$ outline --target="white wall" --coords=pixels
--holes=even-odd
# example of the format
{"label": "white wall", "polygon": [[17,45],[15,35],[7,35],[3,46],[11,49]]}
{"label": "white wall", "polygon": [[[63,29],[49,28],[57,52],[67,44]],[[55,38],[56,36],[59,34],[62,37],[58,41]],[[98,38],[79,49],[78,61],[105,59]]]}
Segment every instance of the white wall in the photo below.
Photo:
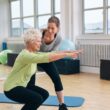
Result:
{"label": "white wall", "polygon": [[3,39],[8,37],[9,35],[9,2],[8,1],[10,0],[0,0],[0,41],[4,40]]}
{"label": "white wall", "polygon": [[75,41],[76,37],[80,35],[81,35],[82,31],[82,27],[81,29],[82,25],[82,3],[81,1],[83,0],[61,0],[61,28],[62,36],[70,37],[69,38],[70,40]]}

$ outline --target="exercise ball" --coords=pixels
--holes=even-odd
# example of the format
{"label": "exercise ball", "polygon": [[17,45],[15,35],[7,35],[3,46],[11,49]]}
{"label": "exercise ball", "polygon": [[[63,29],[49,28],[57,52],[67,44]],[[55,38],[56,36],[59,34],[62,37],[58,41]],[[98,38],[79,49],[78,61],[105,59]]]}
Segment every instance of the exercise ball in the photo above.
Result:
{"label": "exercise ball", "polygon": [[13,51],[8,49],[6,50],[4,50],[0,52],[0,63],[3,64],[7,64],[7,57],[8,59],[7,55],[8,53],[12,53]]}
{"label": "exercise ball", "polygon": [[59,46],[58,50],[60,51],[67,50],[75,50],[75,44],[71,41],[67,39],[63,39],[60,45]]}

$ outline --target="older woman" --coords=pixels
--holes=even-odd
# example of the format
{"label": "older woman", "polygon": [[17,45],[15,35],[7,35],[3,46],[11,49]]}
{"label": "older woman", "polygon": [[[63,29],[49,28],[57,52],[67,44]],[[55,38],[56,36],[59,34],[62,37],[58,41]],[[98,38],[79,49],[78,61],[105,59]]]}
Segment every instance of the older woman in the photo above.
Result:
{"label": "older woman", "polygon": [[22,103],[24,103],[24,105],[21,110],[35,110],[48,98],[49,94],[46,90],[40,87],[36,86],[35,87],[35,82],[34,77],[36,70],[36,63],[47,63],[63,58],[68,56],[73,57],[77,57],[78,52],[66,53],[61,52],[59,53],[50,53],[52,52],[45,53],[41,53],[35,51],[39,51],[41,44],[41,36],[38,30],[32,29],[31,29],[24,33],[25,49],[21,51],[16,60],[12,70],[7,79],[5,82],[4,87],[4,92],[7,97],[15,101]]}

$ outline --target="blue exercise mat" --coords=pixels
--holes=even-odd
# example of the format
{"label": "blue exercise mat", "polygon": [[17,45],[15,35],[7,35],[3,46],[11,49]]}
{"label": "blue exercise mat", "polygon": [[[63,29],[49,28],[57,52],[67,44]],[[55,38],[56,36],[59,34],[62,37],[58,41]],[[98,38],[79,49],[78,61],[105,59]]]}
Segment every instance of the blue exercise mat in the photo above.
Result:
{"label": "blue exercise mat", "polygon": [[[64,98],[65,102],[66,103],[68,107],[80,107],[84,102],[84,98],[80,97],[69,96],[65,96]],[[59,104],[56,96],[49,96],[49,97],[43,104],[43,105],[48,106],[58,106]],[[17,104],[22,104],[17,102],[16,102],[9,99],[2,93],[0,93],[0,103],[4,103]]]}

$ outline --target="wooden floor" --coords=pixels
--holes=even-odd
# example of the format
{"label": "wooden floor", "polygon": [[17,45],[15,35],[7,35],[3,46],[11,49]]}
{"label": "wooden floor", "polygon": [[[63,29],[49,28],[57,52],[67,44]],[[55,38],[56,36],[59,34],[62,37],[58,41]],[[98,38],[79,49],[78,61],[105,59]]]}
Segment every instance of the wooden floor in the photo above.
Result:
{"label": "wooden floor", "polygon": [[[84,98],[85,98],[85,100],[84,104],[80,107],[69,108],[69,110],[110,110],[110,81],[105,80],[101,80],[99,74],[83,73],[79,73],[81,74],[69,75],[61,75],[61,77],[64,87],[64,91],[65,95],[70,96],[80,96]],[[55,94],[52,82],[51,81],[48,76],[44,73],[37,73],[37,79],[36,84],[43,87],[47,89],[51,95],[55,95]],[[9,73],[11,70],[11,68],[6,66],[0,65],[0,92],[3,92],[3,85],[5,78]],[[21,105],[4,104],[0,104],[0,110],[21,110],[19,109],[23,106]],[[41,110],[58,110],[58,107],[42,106],[38,109]]]}

